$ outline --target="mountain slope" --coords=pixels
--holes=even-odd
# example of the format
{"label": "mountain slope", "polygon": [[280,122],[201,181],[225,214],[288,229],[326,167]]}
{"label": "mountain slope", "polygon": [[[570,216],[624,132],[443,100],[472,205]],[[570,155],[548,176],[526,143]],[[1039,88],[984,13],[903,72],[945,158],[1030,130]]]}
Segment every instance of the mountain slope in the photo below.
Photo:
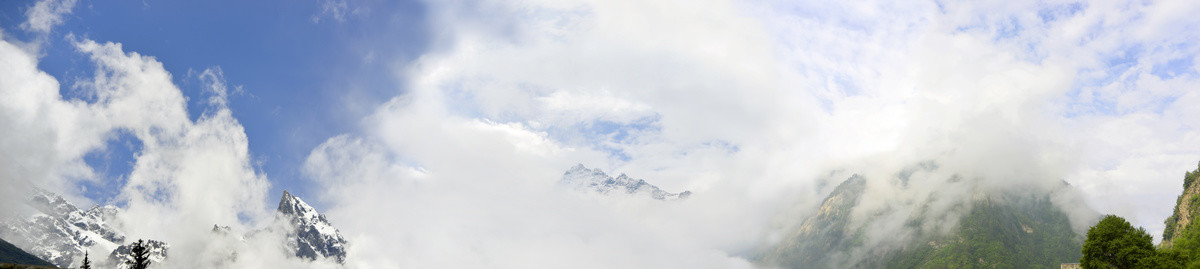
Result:
{"label": "mountain slope", "polygon": [[620,174],[618,177],[614,178],[597,169],[588,169],[580,163],[565,172],[559,184],[581,191],[589,191],[603,194],[618,193],[623,193],[629,195],[642,195],[661,200],[678,200],[685,199],[692,194],[689,190],[679,193],[671,193],[662,190],[658,187],[648,183],[644,180],[631,178],[624,174]]}
{"label": "mountain slope", "polygon": [[865,181],[862,177],[855,175],[845,181],[835,188],[833,192],[823,200],[816,214],[804,220],[794,234],[758,259],[774,265],[813,265],[830,266],[830,256],[836,250],[847,250],[855,245],[862,235],[851,229],[849,222],[852,208],[856,206],[865,187]]}
{"label": "mountain slope", "polygon": [[0,238],[0,264],[5,263],[27,265],[54,266],[50,263],[24,251],[12,244]]}
{"label": "mountain slope", "polygon": [[[876,215],[855,216],[851,213],[862,200],[866,182],[862,177],[854,176],[845,181],[826,197],[815,214],[805,218],[794,232],[779,243],[759,256],[758,260],[767,265],[788,268],[979,268],[1048,268],[1057,267],[1060,263],[1079,260],[1083,237],[1072,230],[1067,215],[1052,204],[1048,194],[1026,193],[975,194],[961,206],[963,211],[957,225],[946,231],[922,229],[924,222],[933,221],[918,217],[906,219],[901,223],[888,223],[896,220],[885,220]],[[898,227],[915,232],[897,245],[877,244],[872,246],[868,241],[866,227]]]}
{"label": "mountain slope", "polygon": [[[1200,184],[1195,183],[1200,176],[1200,164],[1196,170],[1185,172],[1183,193],[1178,196],[1176,205],[1173,214],[1165,220],[1165,227],[1162,239],[1161,246],[1165,248],[1171,248],[1177,239],[1186,231],[1195,230],[1200,230],[1200,225],[1191,225],[1196,217],[1200,216]],[[1199,231],[1193,233],[1200,233]]]}
{"label": "mountain slope", "polygon": [[959,228],[948,236],[935,236],[925,244],[919,244],[914,248],[897,251],[877,265],[884,265],[888,268],[1017,268],[1054,268],[1065,262],[1078,261],[1081,255],[1082,238],[1071,230],[1067,216],[1052,205],[1046,196],[1013,197],[1009,195],[1007,201],[989,199],[975,201],[970,213],[963,217]]}

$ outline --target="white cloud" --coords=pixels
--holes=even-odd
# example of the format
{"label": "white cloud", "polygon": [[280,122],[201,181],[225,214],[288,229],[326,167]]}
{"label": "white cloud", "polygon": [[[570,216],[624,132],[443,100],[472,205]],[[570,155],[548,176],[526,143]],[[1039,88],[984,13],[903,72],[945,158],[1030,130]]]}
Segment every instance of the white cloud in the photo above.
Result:
{"label": "white cloud", "polygon": [[[37,60],[33,54],[4,40],[0,45],[0,65],[4,71],[0,73],[0,108],[0,146],[0,181],[13,188],[5,188],[3,197],[18,197],[34,185],[60,189],[70,185],[70,181],[93,176],[93,171],[81,159],[82,155],[102,145],[106,126],[92,120],[93,114],[89,106],[80,102],[62,100],[58,91],[60,85],[54,78],[36,68]],[[5,208],[18,201],[4,198],[0,203]]]}
{"label": "white cloud", "polygon": [[[433,50],[400,71],[412,92],[394,99],[365,121],[362,134],[334,137],[312,153],[307,167],[333,208],[329,211],[365,249],[354,257],[370,265],[431,267],[529,265],[507,251],[540,252],[605,266],[660,267],[692,257],[742,256],[769,242],[778,227],[805,214],[832,185],[820,178],[836,168],[875,179],[864,213],[889,203],[902,220],[933,193],[942,209],[968,201],[973,191],[1033,187],[1051,190],[1063,179],[1082,189],[1082,198],[1102,212],[1120,213],[1156,233],[1172,205],[1180,174],[1200,159],[1187,145],[1195,144],[1200,113],[1192,107],[1196,75],[1182,71],[1167,79],[1150,71],[1172,59],[1196,56],[1195,35],[1178,30],[1198,23],[1183,13],[1197,6],[1183,3],[945,2],[911,5],[886,2],[827,3],[690,1],[549,1],[488,2],[433,2]],[[547,189],[574,161],[629,173],[670,189],[696,191],[695,198],[673,206],[585,200]],[[936,161],[940,170],[922,176],[901,192],[885,181],[899,171],[925,161]],[[1089,221],[1089,209],[1078,207],[1076,194],[1064,193],[1054,201],[1070,211],[1074,221]],[[937,225],[954,225],[955,212],[929,212]],[[610,132],[586,129],[606,120],[624,132],[622,140]],[[981,181],[948,189],[951,174]],[[659,244],[645,256],[620,252],[647,244]],[[1132,66],[1113,65],[1113,56],[1131,52]],[[904,235],[885,226],[876,235]],[[547,257],[534,262],[553,267],[557,261]],[[421,253],[404,258],[385,253]],[[649,117],[649,126],[630,123]],[[386,218],[372,212],[394,212]]]}
{"label": "white cloud", "polygon": [[[228,106],[228,102],[230,91],[224,78],[224,71],[219,67],[211,67],[200,72],[197,77],[205,86],[203,90],[210,95],[209,100],[210,105],[220,108],[224,108]],[[235,86],[232,93],[238,93],[242,91],[241,86]],[[192,73],[189,69],[189,74]]]}
{"label": "white cloud", "polygon": [[26,21],[21,24],[22,29],[39,33],[49,33],[53,27],[61,24],[66,20],[62,17],[71,13],[78,0],[40,0],[25,11]]}
{"label": "white cloud", "polygon": [[[844,174],[859,173],[873,180],[861,214],[890,207],[888,218],[905,219],[932,194],[936,208],[952,208],[978,189],[1050,188],[1063,179],[1082,189],[1082,197],[1101,212],[1121,214],[1157,234],[1179,191],[1181,173],[1199,161],[1200,118],[1197,59],[1196,11],[1200,6],[1189,2],[942,2],[919,4],[880,2],[534,1],[430,2],[431,51],[397,71],[410,91],[375,110],[358,133],[333,137],[312,151],[305,164],[333,223],[348,236],[351,267],[596,267],[601,268],[750,267],[744,258],[778,237],[779,229],[805,215]],[[6,182],[28,182],[68,191],[73,182],[94,177],[80,156],[103,148],[113,130],[128,130],[144,144],[119,198],[128,203],[127,223],[136,237],[166,238],[182,253],[212,253],[229,244],[239,244],[265,258],[241,261],[250,268],[283,259],[262,241],[242,242],[211,240],[209,224],[232,224],[248,230],[269,216],[264,204],[268,180],[250,165],[246,134],[227,108],[228,87],[219,68],[200,72],[212,109],[189,121],[185,100],[157,59],[122,50],[119,44],[84,41],[75,44],[98,65],[95,77],[81,84],[97,101],[62,100],[55,79],[37,69],[35,56],[6,41],[0,47],[0,93],[0,130],[12,130],[0,137],[0,176]],[[678,203],[580,196],[554,187],[563,170],[578,162],[646,179],[670,191],[693,190],[693,197]],[[916,176],[902,192],[886,181],[898,171],[929,160],[941,168]],[[905,235],[902,225],[877,223],[869,240],[882,244]],[[930,211],[932,230],[954,225],[955,210]],[[322,14],[340,18],[347,13],[346,1],[324,1]],[[179,266],[205,264],[206,254],[173,261]],[[946,183],[951,174],[980,180],[978,185]],[[1088,210],[1071,208],[1080,221]]]}
{"label": "white cloud", "polygon": [[193,122],[188,116],[186,99],[172,81],[172,77],[155,58],[123,50],[120,44],[78,40],[73,45],[96,65],[93,78],[79,81],[76,85],[89,101],[66,99],[59,95],[60,85],[55,79],[37,68],[37,58],[7,41],[0,42],[0,64],[6,72],[0,72],[0,101],[0,125],[6,134],[0,140],[0,178],[5,184],[2,206],[7,207],[24,200],[24,193],[34,186],[62,193],[84,206],[92,202],[80,197],[79,181],[99,181],[103,184],[118,184],[98,177],[82,159],[85,154],[103,150],[117,132],[130,133],[143,145],[135,155],[131,174],[121,176],[126,182],[115,200],[124,207],[115,224],[130,237],[160,240],[170,243],[172,255],[164,266],[183,268],[207,267],[224,263],[230,245],[242,255],[231,266],[259,267],[286,264],[303,265],[302,261],[276,248],[262,247],[267,244],[278,246],[284,241],[272,232],[265,232],[244,241],[214,236],[211,230],[213,224],[231,225],[239,232],[255,229],[271,220],[273,211],[267,207],[269,181],[252,166],[245,131],[226,105],[225,79],[218,68],[203,70],[199,79],[212,97],[209,109]]}

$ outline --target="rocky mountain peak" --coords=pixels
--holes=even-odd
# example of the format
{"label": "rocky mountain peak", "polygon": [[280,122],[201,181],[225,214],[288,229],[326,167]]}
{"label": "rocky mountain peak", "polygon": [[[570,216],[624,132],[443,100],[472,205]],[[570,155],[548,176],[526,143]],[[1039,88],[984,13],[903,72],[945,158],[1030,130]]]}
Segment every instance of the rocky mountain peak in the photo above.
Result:
{"label": "rocky mountain peak", "polygon": [[578,164],[566,171],[560,181],[560,185],[582,191],[589,191],[604,194],[608,194],[614,192],[632,195],[645,195],[658,200],[678,200],[687,198],[691,194],[690,190],[679,193],[671,193],[662,190],[658,187],[648,183],[645,180],[633,178],[623,173],[614,178],[598,169],[589,169],[582,164]]}
{"label": "rocky mountain peak", "polygon": [[313,259],[332,259],[340,263],[344,263],[346,254],[345,247],[346,242],[338,230],[329,223],[325,216],[319,213],[312,207],[299,198],[284,190],[277,212],[279,217],[287,222],[292,229],[287,232],[288,247],[293,250],[298,257]]}
{"label": "rocky mountain peak", "polygon": [[29,204],[41,212],[51,216],[60,217],[66,216],[72,213],[80,211],[77,207],[72,204],[59,195],[51,192],[40,189],[37,189],[34,194]]}
{"label": "rocky mountain peak", "polygon": [[316,210],[301,199],[291,194],[285,190],[279,204],[277,211],[282,214],[286,215],[307,216],[317,215]]}

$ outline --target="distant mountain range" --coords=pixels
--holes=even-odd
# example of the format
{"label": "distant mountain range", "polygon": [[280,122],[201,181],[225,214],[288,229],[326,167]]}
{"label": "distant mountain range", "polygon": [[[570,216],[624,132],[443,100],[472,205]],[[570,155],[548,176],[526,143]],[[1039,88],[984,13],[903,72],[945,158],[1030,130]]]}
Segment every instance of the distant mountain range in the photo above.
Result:
{"label": "distant mountain range", "polygon": [[660,200],[678,200],[685,199],[691,195],[691,191],[685,191],[678,193],[673,193],[661,190],[659,187],[648,183],[644,180],[632,178],[624,174],[621,174],[615,178],[610,176],[598,169],[589,169],[581,164],[579,164],[566,171],[560,181],[560,185],[580,191],[587,191],[605,194],[622,194],[648,197]]}
{"label": "distant mountain range", "polygon": [[[127,239],[124,232],[111,225],[121,210],[114,206],[95,206],[87,210],[81,210],[58,195],[44,190],[37,190],[27,204],[37,212],[28,218],[0,220],[0,237],[11,242],[21,249],[56,266],[66,268],[76,267],[81,263],[84,252],[89,249],[102,249],[108,251],[109,263],[121,265],[129,251],[131,239]],[[346,262],[345,241],[339,231],[331,225],[325,217],[299,198],[285,191],[279,205],[274,224],[263,230],[256,230],[237,238],[252,238],[254,234],[265,232],[269,229],[285,229],[286,241],[280,243],[299,257],[309,259],[328,259],[341,263]],[[169,243],[150,239],[146,244],[150,251],[151,262],[160,263],[168,258]],[[213,233],[228,235],[232,231],[227,227],[214,225]],[[92,255],[93,262],[105,255]]]}

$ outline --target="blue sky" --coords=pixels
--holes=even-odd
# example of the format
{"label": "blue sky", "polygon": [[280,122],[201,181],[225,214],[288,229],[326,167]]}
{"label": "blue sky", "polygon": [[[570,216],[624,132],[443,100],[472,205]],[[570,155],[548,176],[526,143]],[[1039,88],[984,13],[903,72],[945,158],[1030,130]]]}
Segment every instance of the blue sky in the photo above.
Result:
{"label": "blue sky", "polygon": [[[119,42],[127,50],[157,57],[189,99],[188,108],[193,120],[203,112],[205,96],[196,75],[205,68],[220,67],[228,84],[241,87],[241,92],[231,94],[230,103],[234,116],[244,125],[256,163],[272,180],[272,193],[281,193],[284,188],[303,196],[308,192],[300,167],[310,150],[329,137],[355,130],[358,121],[390,97],[405,92],[403,78],[393,73],[393,64],[411,59],[425,51],[428,41],[423,4],[416,1],[377,1],[357,4],[370,4],[371,13],[354,15],[339,20],[322,13],[322,3],[315,1],[114,1],[108,2],[82,1],[48,37],[39,66],[67,86],[79,78],[90,78],[95,70],[67,39],[67,34],[103,42]],[[106,151],[90,154],[88,162],[107,177],[117,179],[130,172],[131,155],[138,147],[136,139],[127,135],[119,135]],[[19,39],[32,40],[38,34],[18,30],[32,1],[2,1],[0,5],[0,27]],[[94,184],[86,196],[99,201],[111,199],[120,184]],[[65,86],[62,92],[66,98],[87,98]]]}
{"label": "blue sky", "polygon": [[[1200,3],[1193,1],[909,1],[541,0],[421,1],[344,0],[159,2],[82,0],[59,14],[63,23],[33,26],[37,4],[76,3],[70,0],[0,1],[0,69],[0,87],[0,122],[0,180],[50,187],[81,203],[118,202],[126,218],[156,220],[125,228],[138,234],[200,248],[213,222],[247,232],[270,220],[276,197],[286,189],[318,206],[352,243],[352,265],[367,268],[573,267],[585,263],[599,268],[750,267],[749,255],[786,231],[781,222],[811,213],[832,187],[853,173],[870,179],[872,194],[861,210],[881,210],[893,218],[958,216],[951,212],[925,212],[923,200],[969,207],[974,190],[1053,189],[1066,180],[1076,191],[1054,193],[1077,229],[1101,213],[1122,215],[1158,236],[1180,190],[1182,175],[1200,160],[1200,38]],[[693,191],[686,202],[668,204],[568,192],[556,185],[564,170],[578,163],[616,175],[624,173],[670,191]],[[915,233],[902,225],[878,225],[871,236],[890,237]],[[250,268],[274,263],[266,258],[237,265]],[[952,178],[972,178],[975,185],[951,184]],[[906,170],[905,185],[888,181]],[[937,170],[910,173],[931,163]],[[931,226],[955,222],[936,218]]]}

